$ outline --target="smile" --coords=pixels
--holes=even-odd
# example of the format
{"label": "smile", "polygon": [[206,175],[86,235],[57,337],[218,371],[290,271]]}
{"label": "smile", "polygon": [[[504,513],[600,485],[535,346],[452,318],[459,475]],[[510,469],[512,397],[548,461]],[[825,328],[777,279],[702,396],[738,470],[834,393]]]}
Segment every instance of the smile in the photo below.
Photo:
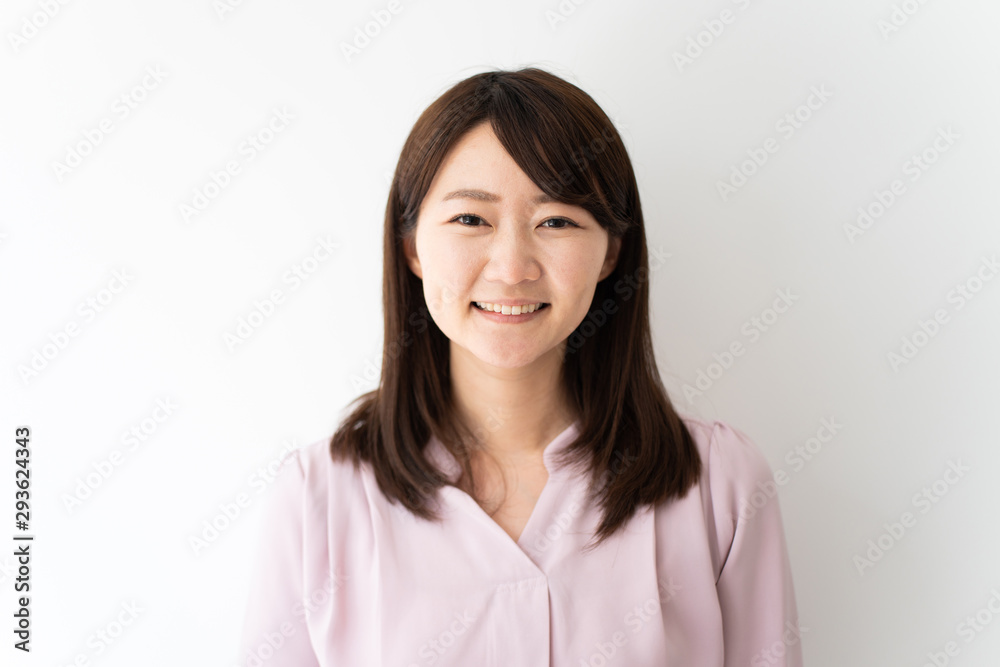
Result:
{"label": "smile", "polygon": [[532,304],[516,305],[512,306],[482,302],[473,302],[477,308],[485,312],[494,313],[499,313],[503,315],[517,315],[531,313],[546,307],[550,304],[542,302]]}

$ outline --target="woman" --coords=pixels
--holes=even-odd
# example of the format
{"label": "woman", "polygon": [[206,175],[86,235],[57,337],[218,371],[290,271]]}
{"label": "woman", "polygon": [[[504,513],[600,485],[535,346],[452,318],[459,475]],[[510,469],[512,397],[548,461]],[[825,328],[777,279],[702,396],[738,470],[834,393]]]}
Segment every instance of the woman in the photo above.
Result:
{"label": "woman", "polygon": [[265,533],[244,626],[241,664],[294,666],[443,665],[519,667],[601,665],[801,665],[801,651],[794,593],[777,497],[765,457],[742,432],[723,423],[678,416],[659,378],[650,337],[647,248],[636,180],[620,135],[590,95],[548,72],[532,68],[479,74],[454,85],[420,116],[404,145],[389,194],[384,234],[384,348],[380,386],[364,395],[333,436],[288,454],[268,498]]}

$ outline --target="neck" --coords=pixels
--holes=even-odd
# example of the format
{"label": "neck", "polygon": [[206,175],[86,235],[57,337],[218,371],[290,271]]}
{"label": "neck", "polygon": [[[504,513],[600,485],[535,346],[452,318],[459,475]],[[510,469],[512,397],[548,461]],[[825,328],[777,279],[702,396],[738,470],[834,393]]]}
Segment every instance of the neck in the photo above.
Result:
{"label": "neck", "polygon": [[539,458],[546,445],[574,421],[575,416],[566,397],[562,382],[562,352],[558,347],[527,366],[518,368],[500,368],[486,364],[464,349],[452,344],[451,349],[451,377],[454,406],[460,419],[474,434],[477,448],[483,450],[499,460],[512,463],[527,462]]}

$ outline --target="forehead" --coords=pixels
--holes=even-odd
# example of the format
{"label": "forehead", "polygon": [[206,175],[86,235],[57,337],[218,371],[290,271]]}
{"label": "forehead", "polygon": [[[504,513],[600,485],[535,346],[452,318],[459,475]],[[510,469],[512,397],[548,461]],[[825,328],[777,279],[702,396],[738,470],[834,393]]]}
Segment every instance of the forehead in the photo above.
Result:
{"label": "forehead", "polygon": [[554,202],[524,172],[507,152],[494,133],[488,121],[484,121],[468,131],[454,144],[440,165],[428,190],[426,199],[432,199],[437,203],[463,198],[493,203],[501,200],[494,194],[499,190],[517,190],[531,196],[534,203]]}
{"label": "forehead", "polygon": [[495,134],[489,121],[482,121],[465,132],[455,143],[442,163],[442,167],[451,161],[459,157],[468,157],[475,154],[496,152],[497,150],[506,153]]}

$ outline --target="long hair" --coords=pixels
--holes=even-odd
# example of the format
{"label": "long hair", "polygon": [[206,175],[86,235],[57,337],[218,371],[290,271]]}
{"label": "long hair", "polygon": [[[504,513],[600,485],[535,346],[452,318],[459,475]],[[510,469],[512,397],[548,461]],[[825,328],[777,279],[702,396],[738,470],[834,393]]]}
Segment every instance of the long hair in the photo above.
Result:
{"label": "long hair", "polygon": [[329,442],[333,460],[368,461],[383,495],[424,519],[441,520],[429,503],[439,487],[452,483],[423,453],[433,433],[457,460],[465,479],[472,480],[470,453],[475,436],[454,417],[451,388],[449,342],[430,316],[419,279],[408,268],[402,243],[415,233],[419,207],[447,153],[466,132],[482,122],[489,122],[500,143],[524,172],[543,192],[560,202],[583,207],[614,237],[622,239],[617,262],[611,274],[597,284],[589,312],[567,339],[561,380],[581,419],[578,437],[557,456],[558,463],[590,470],[590,497],[600,504],[602,516],[592,549],[625,525],[639,507],[683,497],[700,476],[701,462],[695,443],[667,395],[656,367],[649,324],[649,274],[645,230],[635,175],[623,141],[610,119],[585,91],[557,76],[534,67],[513,71],[490,71],[466,78],[447,90],[420,115],[404,144],[393,177],[385,213],[383,281],[384,340],[380,385],[355,399]]}

